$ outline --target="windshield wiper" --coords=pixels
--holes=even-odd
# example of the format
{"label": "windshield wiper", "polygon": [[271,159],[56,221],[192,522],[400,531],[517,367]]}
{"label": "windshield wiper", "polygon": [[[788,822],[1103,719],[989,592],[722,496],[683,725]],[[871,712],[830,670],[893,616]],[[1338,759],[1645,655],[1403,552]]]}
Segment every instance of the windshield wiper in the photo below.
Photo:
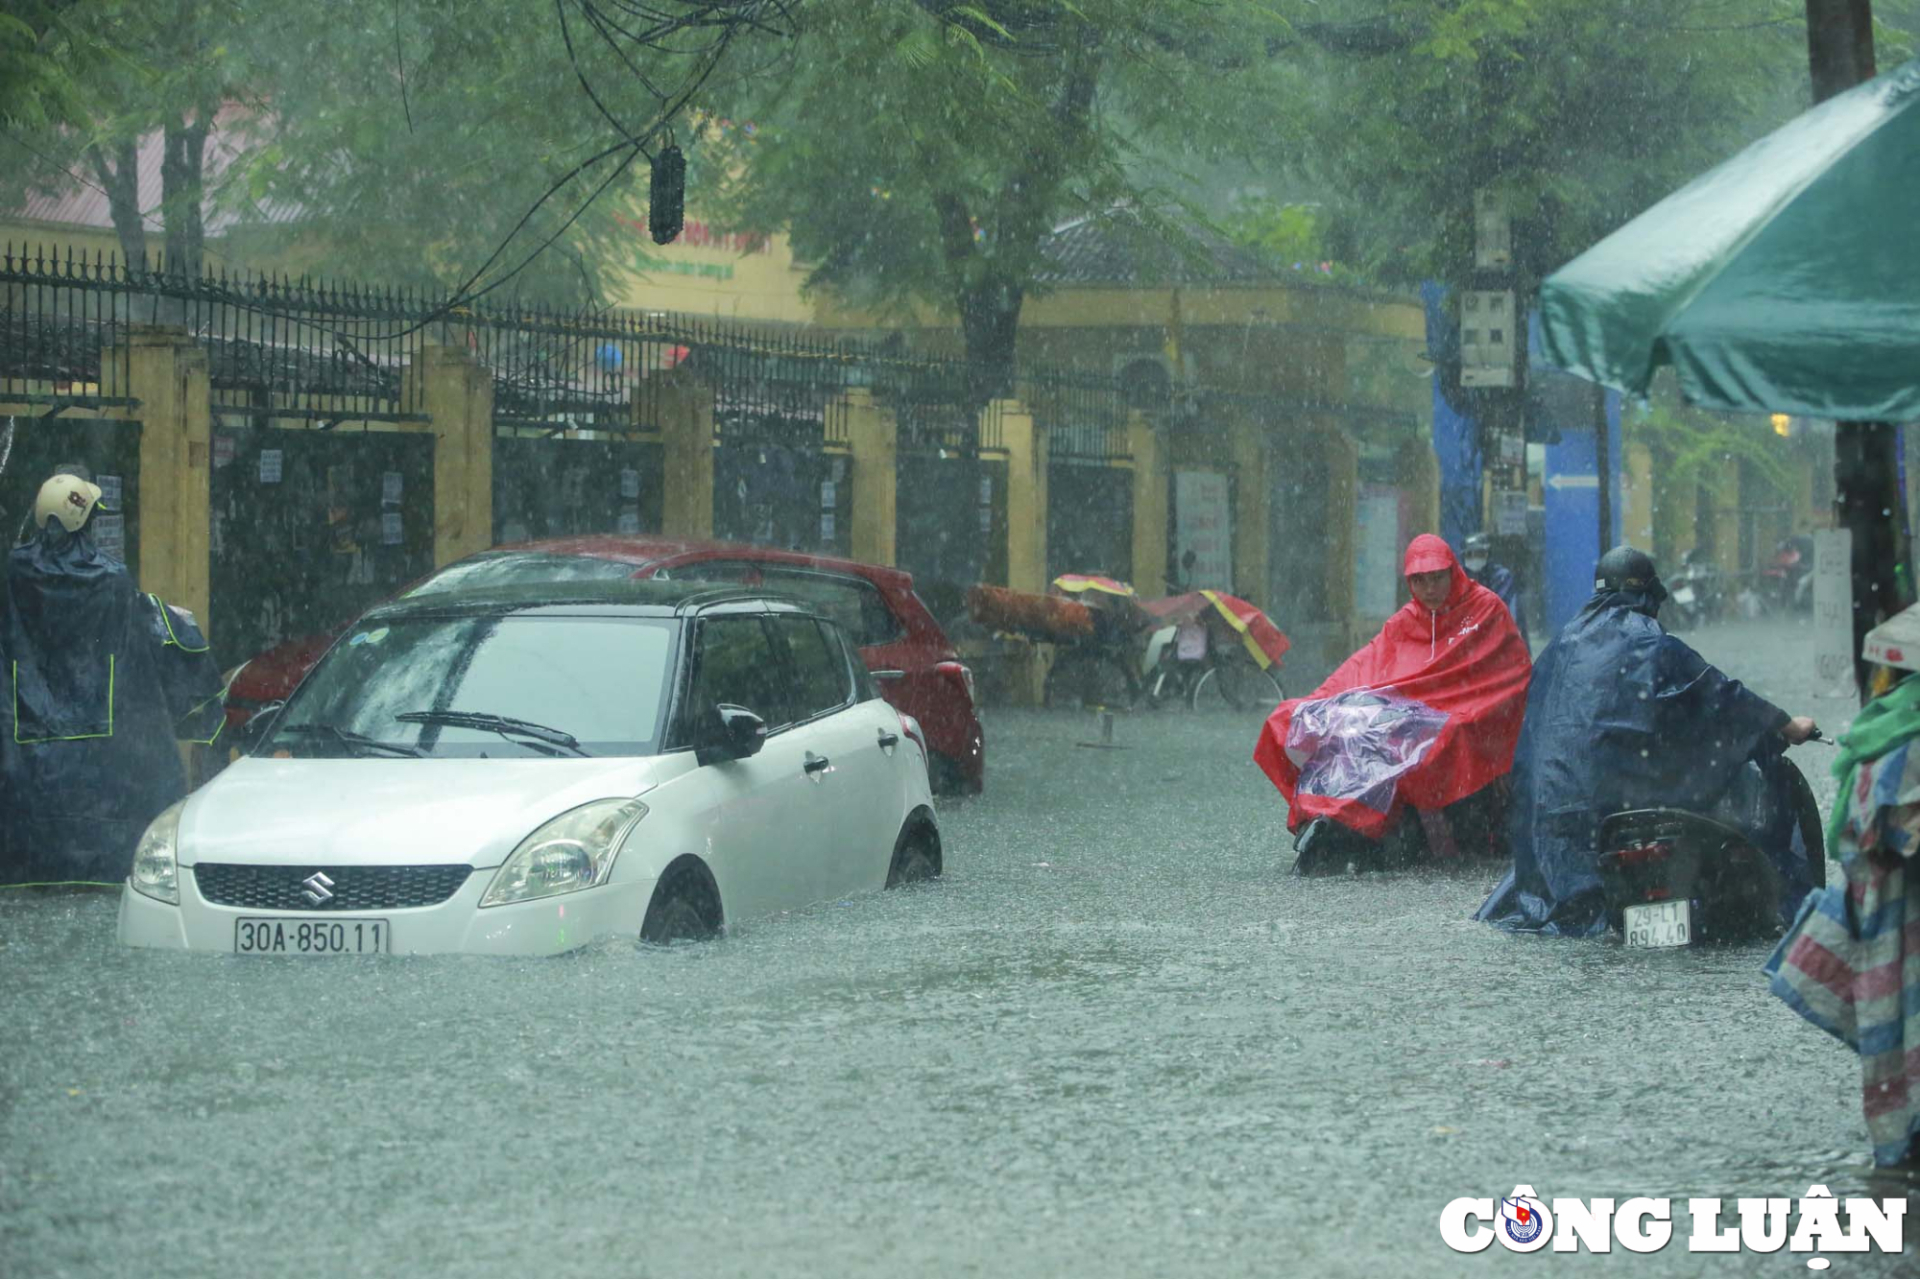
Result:
{"label": "windshield wiper", "polygon": [[581,756],[590,756],[573,735],[560,730],[528,721],[495,714],[449,710],[425,710],[399,713],[393,718],[406,722],[441,725],[496,732],[504,737],[527,739],[523,742],[550,755],[571,754]]}
{"label": "windshield wiper", "polygon": [[416,747],[400,743],[382,741],[329,723],[303,723],[282,726],[278,731],[290,734],[323,735],[330,737],[354,753],[366,750],[374,750],[396,755],[417,758],[423,757],[423,752]]}

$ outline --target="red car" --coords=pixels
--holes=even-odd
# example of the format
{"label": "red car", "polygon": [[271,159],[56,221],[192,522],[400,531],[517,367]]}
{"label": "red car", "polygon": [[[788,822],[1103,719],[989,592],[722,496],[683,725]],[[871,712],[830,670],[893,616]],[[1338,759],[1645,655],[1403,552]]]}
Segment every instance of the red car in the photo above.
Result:
{"label": "red car", "polygon": [[[408,596],[476,586],[621,577],[728,582],[798,597],[838,622],[853,639],[888,703],[921,722],[930,750],[931,781],[937,791],[979,793],[984,780],[984,739],[974,706],[973,677],[912,587],[911,574],[893,568],[753,546],[641,536],[578,536],[497,548],[458,560],[402,593]],[[232,679],[226,704],[229,727],[239,728],[263,705],[286,698],[332,643],[337,633],[289,641],[248,661]]]}

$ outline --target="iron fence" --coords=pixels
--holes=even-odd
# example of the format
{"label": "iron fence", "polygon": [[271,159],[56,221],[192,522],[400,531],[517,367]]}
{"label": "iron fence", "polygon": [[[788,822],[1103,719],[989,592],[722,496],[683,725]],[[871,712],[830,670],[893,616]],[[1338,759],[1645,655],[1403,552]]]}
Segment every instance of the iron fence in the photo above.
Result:
{"label": "iron fence", "polygon": [[[561,308],[509,299],[468,303],[417,291],[210,269],[185,277],[157,261],[129,265],[110,255],[86,255],[8,244],[0,258],[0,394],[12,402],[94,405],[127,404],[129,353],[139,325],[184,327],[207,351],[216,413],[328,426],[340,421],[423,421],[423,385],[408,370],[431,343],[465,348],[491,372],[496,423],[508,434],[654,434],[668,393],[691,384],[710,390],[716,439],[814,449],[846,446],[848,422],[840,407],[851,392],[864,391],[895,415],[903,450],[971,457],[1004,451],[1003,401],[982,391],[1005,381],[963,360],[908,353],[897,336],[878,341],[651,313]],[[1072,368],[1023,363],[1011,391],[1049,432],[1054,458],[1093,462],[1126,460],[1126,423],[1135,411],[1179,429],[1184,405],[1246,398],[1186,387],[1178,404],[1165,393]],[[1364,410],[1332,406],[1297,406],[1339,414],[1353,427]],[[1261,400],[1257,410],[1272,419],[1274,403]]]}

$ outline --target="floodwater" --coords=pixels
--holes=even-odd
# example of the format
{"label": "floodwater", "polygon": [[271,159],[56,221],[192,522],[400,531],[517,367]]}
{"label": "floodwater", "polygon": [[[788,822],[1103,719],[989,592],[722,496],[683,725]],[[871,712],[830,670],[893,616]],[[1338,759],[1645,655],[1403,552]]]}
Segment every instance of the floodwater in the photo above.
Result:
{"label": "floodwater", "polygon": [[[1690,1256],[1682,1240],[1646,1257],[1457,1257],[1440,1242],[1437,1214],[1455,1196],[1673,1196],[1681,1236],[1686,1196],[1909,1193],[1868,1167],[1851,1058],[1771,1000],[1757,971],[1768,949],[1630,953],[1615,945],[1509,938],[1468,920],[1495,871],[1294,882],[1277,797],[1247,761],[1256,720],[1141,717],[1119,725],[1120,751],[1079,748],[1096,734],[1082,717],[1001,711],[991,716],[989,794],[946,810],[947,882],[757,922],[716,943],[643,953],[622,943],[558,961],[268,960],[130,952],[115,947],[111,897],[0,897],[0,1273],[19,1276],[268,1274],[521,1276],[1288,1275],[1451,1275],[1528,1266],[1616,1266],[1635,1275],[1806,1273],[1804,1256]],[[1797,711],[1809,709],[1804,640],[1747,629],[1708,635],[1702,646]],[[1837,1255],[1831,1274],[1911,1274],[1914,1257]]]}

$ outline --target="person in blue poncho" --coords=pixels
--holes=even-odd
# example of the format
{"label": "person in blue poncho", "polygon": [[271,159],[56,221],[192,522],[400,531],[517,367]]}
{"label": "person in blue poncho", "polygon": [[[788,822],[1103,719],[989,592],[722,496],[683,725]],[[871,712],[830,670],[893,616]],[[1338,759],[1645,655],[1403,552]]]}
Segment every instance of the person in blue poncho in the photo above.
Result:
{"label": "person in blue poncho", "polygon": [[1668,807],[1722,817],[1745,831],[1783,874],[1783,917],[1788,920],[1816,876],[1794,834],[1798,824],[1790,766],[1780,756],[1785,745],[1805,742],[1817,731],[1812,719],[1790,715],[1719,671],[1657,623],[1665,592],[1650,556],[1624,545],[1609,552],[1597,564],[1595,595],[1536,659],[1513,769],[1507,838],[1513,865],[1475,916],[1500,928],[1568,936],[1599,935],[1608,925],[1596,863],[1599,824],[1610,813],[1645,807]]}
{"label": "person in blue poncho", "polygon": [[175,739],[211,743],[223,721],[221,677],[192,616],[138,591],[126,566],[96,547],[87,529],[100,505],[100,489],[77,475],[56,475],[40,489],[30,538],[9,553],[0,631],[0,656],[7,677],[0,715],[0,884],[117,881],[128,873],[137,842],[151,820],[187,792],[187,781]]}
{"label": "person in blue poncho", "polygon": [[1516,576],[1510,569],[1491,559],[1491,539],[1486,533],[1473,533],[1465,539],[1460,562],[1472,580],[1492,591],[1507,606],[1524,643],[1531,647],[1521,594]]}

